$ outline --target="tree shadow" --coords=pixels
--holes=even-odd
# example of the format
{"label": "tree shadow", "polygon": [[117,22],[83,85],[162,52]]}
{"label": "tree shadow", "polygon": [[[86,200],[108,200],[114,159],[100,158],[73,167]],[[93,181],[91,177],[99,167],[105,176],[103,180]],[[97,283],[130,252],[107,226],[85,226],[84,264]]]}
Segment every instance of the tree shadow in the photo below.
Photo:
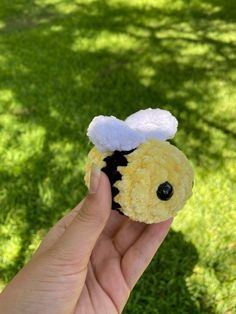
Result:
{"label": "tree shadow", "polygon": [[[214,101],[218,101],[217,88],[213,82],[225,74],[229,77],[236,65],[235,50],[236,46],[234,42],[215,38],[211,34],[215,27],[214,20],[218,21],[219,13],[214,13],[214,5],[206,12],[201,10],[201,6],[183,6],[182,10],[163,10],[156,8],[136,8],[124,4],[110,5],[105,0],[91,4],[74,4],[73,12],[63,15],[56,6],[50,5],[40,7],[33,2],[21,7],[22,13],[15,18],[8,19],[1,33],[28,31],[23,41],[16,43],[6,38],[6,44],[9,62],[14,58],[26,70],[18,72],[12,85],[12,74],[7,71],[1,75],[7,78],[5,88],[9,88],[28,113],[22,120],[37,123],[45,128],[50,141],[58,139],[58,133],[69,141],[85,143],[85,130],[92,116],[99,114],[117,114],[122,118],[143,107],[162,106],[172,111],[180,121],[181,133],[176,138],[176,144],[181,147],[184,145],[187,153],[195,163],[209,169],[223,166],[222,147],[216,146],[211,134],[215,130],[235,140],[236,132],[229,126],[232,120],[230,113],[218,115],[214,111]],[[138,43],[138,50],[135,44],[129,48],[111,49],[111,47],[95,49],[90,44],[97,41],[104,31],[118,36],[123,35],[126,40],[133,40]],[[187,53],[194,46],[207,48],[201,52]],[[81,45],[73,49],[78,35],[83,39]],[[208,147],[201,155],[199,151],[206,142]],[[227,11],[232,7],[228,3],[226,9],[221,2],[217,0],[217,7],[220,3]],[[33,64],[30,50],[29,43],[33,46]],[[51,117],[54,110],[58,113],[56,119]],[[186,141],[186,137],[192,137],[192,141]],[[227,25],[227,18],[223,26]]]}
{"label": "tree shadow", "polygon": [[[20,248],[17,255],[12,263],[0,268],[0,278],[6,283],[19,271],[33,252],[32,250],[29,252],[29,248],[35,236],[39,231],[41,239],[47,232],[47,230],[62,217],[66,210],[74,207],[85,194],[86,189],[83,183],[83,172],[78,166],[83,156],[78,152],[73,152],[70,156],[71,162],[71,166],[58,167],[49,161],[53,159],[53,155],[45,144],[41,151],[40,155],[30,159],[21,170],[20,176],[1,171],[0,185],[4,186],[5,190],[10,191],[1,206],[0,224],[4,225],[8,221],[9,217],[16,220],[16,233],[20,240]],[[18,220],[25,221],[18,231]]]}
{"label": "tree shadow", "polygon": [[[81,165],[90,147],[86,134],[86,129],[93,116],[101,114],[117,116],[123,118],[136,111],[148,107],[159,107],[171,110],[177,117],[180,123],[180,130],[173,142],[185,151],[194,164],[208,173],[221,169],[226,161],[223,155],[224,149],[234,150],[236,135],[231,112],[218,113],[213,105],[222,98],[218,93],[218,82],[224,77],[228,84],[234,86],[235,82],[234,70],[236,65],[236,44],[232,40],[223,38],[220,34],[234,30],[235,15],[232,13],[235,6],[234,0],[225,1],[221,0],[214,1],[204,0],[195,5],[186,0],[177,8],[137,7],[122,3],[110,3],[106,1],[78,4],[72,0],[66,13],[60,8],[62,1],[54,5],[39,5],[39,1],[23,1],[11,4],[3,1],[0,5],[0,11],[6,14],[2,16],[1,43],[5,47],[0,52],[3,68],[0,73],[1,91],[10,91],[17,105],[12,105],[11,101],[2,99],[0,113],[6,115],[20,127],[10,134],[5,148],[11,150],[11,144],[18,141],[20,150],[21,133],[40,128],[44,131],[43,146],[39,153],[31,154],[17,171],[8,168],[0,169],[0,186],[4,187],[5,195],[0,217],[2,224],[10,214],[11,218],[18,212],[22,212],[26,223],[25,227],[20,230],[21,247],[13,265],[1,270],[6,282],[25,262],[27,250],[35,234],[42,229],[46,230],[61,216],[65,209],[73,207],[85,192]],[[168,263],[168,252],[163,248],[165,259],[162,263],[172,269],[177,277],[178,269]],[[187,275],[182,273],[179,280],[179,288],[186,287],[183,279]],[[173,232],[168,241],[177,247]],[[187,254],[184,260],[192,263],[191,254]],[[5,120],[0,120],[0,129],[5,127]],[[151,267],[160,266],[155,259]],[[217,135],[223,140],[217,142]],[[163,286],[161,293],[167,292]],[[202,10],[207,3],[207,10]]]}
{"label": "tree shadow", "polygon": [[[193,244],[185,240],[182,233],[171,230],[158,252],[131,294],[129,302],[126,306],[124,312],[126,314],[130,313],[134,314],[143,313],[147,314],[172,313],[194,313],[213,313],[211,308],[204,308],[204,302],[202,305],[200,300],[194,300],[187,286],[187,280],[193,272],[193,269],[198,260],[198,254]],[[196,302],[200,302],[200,307],[196,305]]]}

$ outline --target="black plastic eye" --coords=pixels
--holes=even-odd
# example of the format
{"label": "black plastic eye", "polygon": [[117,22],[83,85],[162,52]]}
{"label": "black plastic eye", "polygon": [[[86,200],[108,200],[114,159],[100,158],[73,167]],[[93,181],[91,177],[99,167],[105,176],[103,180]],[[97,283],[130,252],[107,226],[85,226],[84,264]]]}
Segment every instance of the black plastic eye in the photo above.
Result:
{"label": "black plastic eye", "polygon": [[173,193],[173,189],[172,185],[168,182],[167,181],[159,185],[158,189],[157,189],[156,193],[159,199],[165,201],[169,200],[172,197]]}

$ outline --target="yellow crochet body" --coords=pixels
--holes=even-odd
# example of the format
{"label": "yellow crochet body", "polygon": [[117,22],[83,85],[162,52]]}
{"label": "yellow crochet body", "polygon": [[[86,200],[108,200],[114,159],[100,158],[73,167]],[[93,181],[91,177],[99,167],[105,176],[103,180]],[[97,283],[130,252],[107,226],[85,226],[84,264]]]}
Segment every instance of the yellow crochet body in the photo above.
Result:
{"label": "yellow crochet body", "polygon": [[[118,166],[117,169],[122,175],[122,179],[115,182],[114,186],[118,188],[119,192],[115,197],[114,201],[120,204],[122,212],[133,220],[148,223],[156,223],[167,219],[176,215],[177,211],[183,207],[186,201],[192,195],[193,171],[191,166],[185,155],[177,148],[166,141],[160,141],[156,139],[151,139],[139,145],[137,149],[125,156],[128,162],[128,166]],[[103,159],[107,156],[112,154],[112,152],[101,153],[94,146],[89,153],[86,165],[85,181],[87,186],[89,185],[89,175],[92,163],[94,163],[101,169],[107,164]],[[173,196],[168,200],[160,200],[157,196],[157,190],[159,185],[166,181],[172,184],[173,190]]]}

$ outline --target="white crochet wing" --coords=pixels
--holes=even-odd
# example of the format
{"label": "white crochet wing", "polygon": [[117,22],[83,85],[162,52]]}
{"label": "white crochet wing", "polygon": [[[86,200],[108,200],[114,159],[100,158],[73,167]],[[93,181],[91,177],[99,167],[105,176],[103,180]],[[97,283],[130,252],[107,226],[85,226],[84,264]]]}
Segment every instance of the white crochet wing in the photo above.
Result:
{"label": "white crochet wing", "polygon": [[93,119],[88,127],[87,134],[91,141],[97,148],[101,152],[118,150],[119,151],[127,151],[135,148],[148,139],[158,139],[164,141],[168,139],[173,138],[177,130],[178,122],[176,118],[168,111],[160,109],[150,109],[141,110],[131,115],[124,121],[120,120],[113,116],[98,116]]}
{"label": "white crochet wing", "polygon": [[170,139],[174,137],[177,131],[178,123],[177,119],[168,111],[160,109],[154,109],[148,108],[150,109],[141,110],[129,116],[124,122],[131,128],[142,133],[145,137],[146,140],[152,138],[161,140],[166,141],[164,140]]}
{"label": "white crochet wing", "polygon": [[103,116],[101,115],[94,118],[91,122],[88,128],[87,134],[91,141],[96,147],[101,152],[118,150],[119,151],[127,151],[135,148],[146,140],[142,133],[136,131],[131,128],[123,121],[116,118],[112,116]]}

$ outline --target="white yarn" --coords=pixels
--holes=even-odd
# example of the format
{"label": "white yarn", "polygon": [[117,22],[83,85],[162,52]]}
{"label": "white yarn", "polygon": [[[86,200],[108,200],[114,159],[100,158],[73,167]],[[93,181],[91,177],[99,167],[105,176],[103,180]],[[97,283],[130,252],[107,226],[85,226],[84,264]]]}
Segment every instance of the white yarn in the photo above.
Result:
{"label": "white yarn", "polygon": [[119,151],[130,150],[136,148],[140,144],[146,140],[143,134],[132,129],[123,121],[111,116],[110,117],[101,115],[94,118],[91,122],[87,130],[87,134],[91,141],[97,148],[101,152],[118,150]]}
{"label": "white yarn", "polygon": [[176,118],[168,111],[160,109],[153,109],[149,108],[144,110],[141,110],[129,116],[125,121],[126,124],[133,129],[142,132],[144,135],[146,140],[152,138],[161,140],[166,141],[164,140],[170,139],[174,137],[177,131],[178,122]]}
{"label": "white yarn", "polygon": [[149,109],[141,110],[131,115],[124,121],[120,120],[113,116],[98,116],[93,119],[88,127],[87,134],[91,141],[97,148],[101,152],[118,150],[119,151],[124,151],[133,149],[148,139],[158,139],[164,141],[168,139],[173,138],[177,130],[178,122],[176,118],[168,111],[160,109],[155,109],[147,108]]}

